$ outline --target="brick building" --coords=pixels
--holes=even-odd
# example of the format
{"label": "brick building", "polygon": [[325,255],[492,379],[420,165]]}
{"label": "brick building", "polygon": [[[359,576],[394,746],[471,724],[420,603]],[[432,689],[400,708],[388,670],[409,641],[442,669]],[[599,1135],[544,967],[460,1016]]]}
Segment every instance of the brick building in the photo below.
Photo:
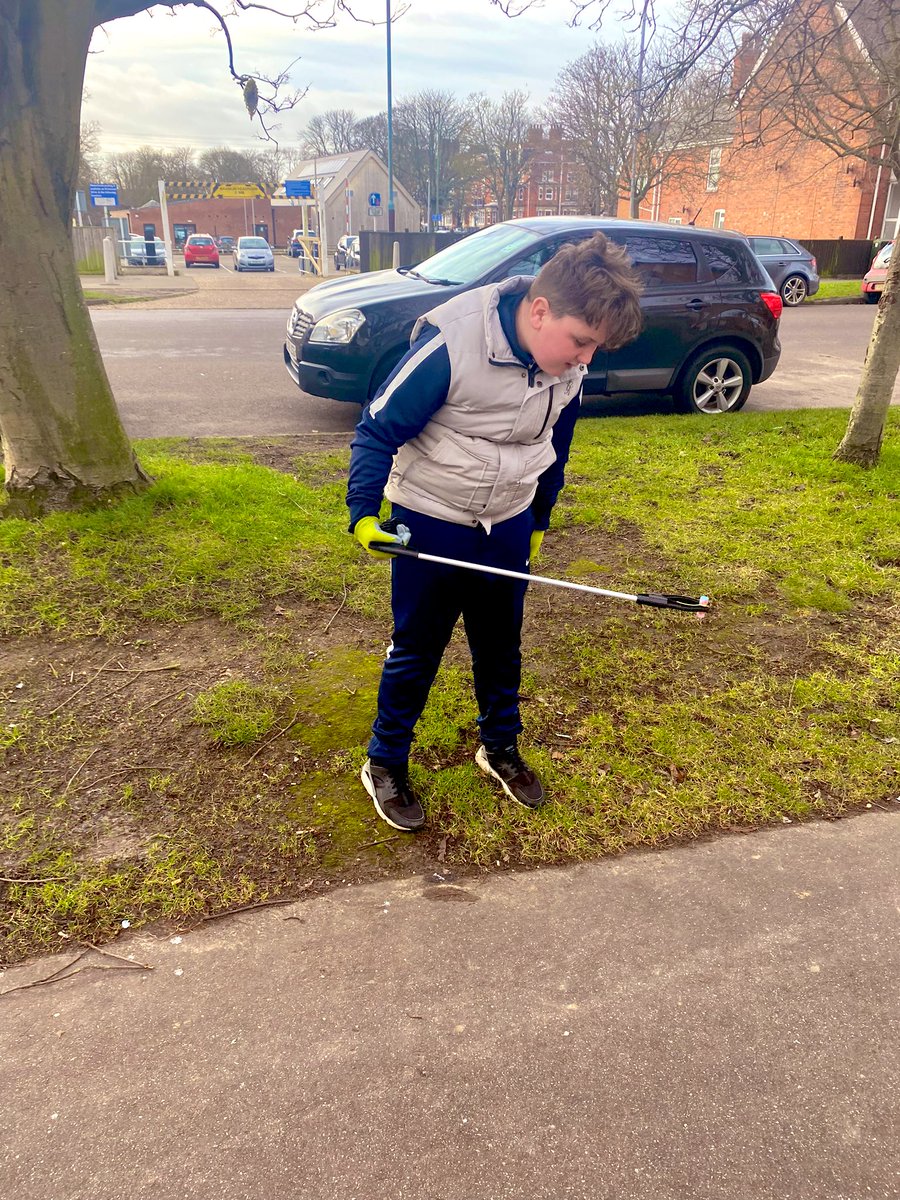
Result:
{"label": "brick building", "polygon": [[[869,239],[896,236],[900,203],[900,186],[885,167],[853,157],[838,158],[825,144],[796,135],[774,110],[760,110],[749,84],[758,72],[779,70],[768,54],[747,38],[734,63],[733,90],[738,97],[729,133],[716,143],[686,148],[674,179],[653,189],[641,204],[640,218],[666,222],[736,230],[748,235],[780,235],[803,239]],[[628,200],[621,201],[618,216],[628,216]]]}

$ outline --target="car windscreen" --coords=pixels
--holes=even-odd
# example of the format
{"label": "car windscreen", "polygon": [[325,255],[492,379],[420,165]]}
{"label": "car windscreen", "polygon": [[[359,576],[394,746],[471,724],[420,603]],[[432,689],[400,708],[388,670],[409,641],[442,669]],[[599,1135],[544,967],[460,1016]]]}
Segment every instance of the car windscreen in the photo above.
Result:
{"label": "car windscreen", "polygon": [[892,256],[893,242],[881,248],[875,258],[872,265],[874,268],[883,268],[889,266]]}
{"label": "car windscreen", "polygon": [[210,246],[214,245],[212,237],[198,236],[193,236],[188,239],[190,245],[195,246]]}
{"label": "car windscreen", "polygon": [[496,225],[472,235],[450,246],[415,267],[415,273],[428,281],[442,281],[459,284],[473,284],[511,255],[530,247],[540,240],[539,235],[520,227],[504,225]]}
{"label": "car windscreen", "polygon": [[238,245],[239,249],[269,249],[268,244],[265,239],[258,237],[244,237],[239,240]]}

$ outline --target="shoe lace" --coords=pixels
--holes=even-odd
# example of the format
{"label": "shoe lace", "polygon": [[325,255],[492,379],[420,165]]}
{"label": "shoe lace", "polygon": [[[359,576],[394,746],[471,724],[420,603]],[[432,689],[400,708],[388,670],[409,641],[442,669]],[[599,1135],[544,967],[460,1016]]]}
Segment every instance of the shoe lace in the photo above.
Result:
{"label": "shoe lace", "polygon": [[382,766],[383,777],[390,789],[390,798],[402,798],[405,788],[408,788],[408,770],[397,767],[388,767]]}

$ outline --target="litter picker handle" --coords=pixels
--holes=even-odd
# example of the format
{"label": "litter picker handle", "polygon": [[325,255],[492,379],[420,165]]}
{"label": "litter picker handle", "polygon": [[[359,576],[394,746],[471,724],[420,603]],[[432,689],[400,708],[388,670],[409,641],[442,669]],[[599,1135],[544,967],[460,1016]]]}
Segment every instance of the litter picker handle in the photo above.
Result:
{"label": "litter picker handle", "polygon": [[533,574],[500,568],[429,554],[398,543],[376,542],[372,544],[379,552],[395,557],[406,557],[498,576],[521,580],[527,583],[539,584],[577,591],[659,608],[673,609],[678,611],[704,614],[709,611],[710,601],[706,595],[697,598],[680,595],[654,594],[628,594]]}

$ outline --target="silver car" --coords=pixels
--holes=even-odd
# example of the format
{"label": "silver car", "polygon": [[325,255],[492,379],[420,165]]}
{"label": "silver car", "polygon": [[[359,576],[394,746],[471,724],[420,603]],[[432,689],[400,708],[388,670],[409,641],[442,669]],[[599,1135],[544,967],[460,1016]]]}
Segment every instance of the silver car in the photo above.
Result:
{"label": "silver car", "polygon": [[750,236],[748,240],[755,254],[772,279],[786,306],[796,306],[818,291],[820,283],[816,258],[800,244],[787,238],[771,236]]}
{"label": "silver car", "polygon": [[274,254],[267,241],[259,236],[246,236],[238,238],[233,251],[233,266],[236,273],[246,270],[264,270],[274,272]]}

